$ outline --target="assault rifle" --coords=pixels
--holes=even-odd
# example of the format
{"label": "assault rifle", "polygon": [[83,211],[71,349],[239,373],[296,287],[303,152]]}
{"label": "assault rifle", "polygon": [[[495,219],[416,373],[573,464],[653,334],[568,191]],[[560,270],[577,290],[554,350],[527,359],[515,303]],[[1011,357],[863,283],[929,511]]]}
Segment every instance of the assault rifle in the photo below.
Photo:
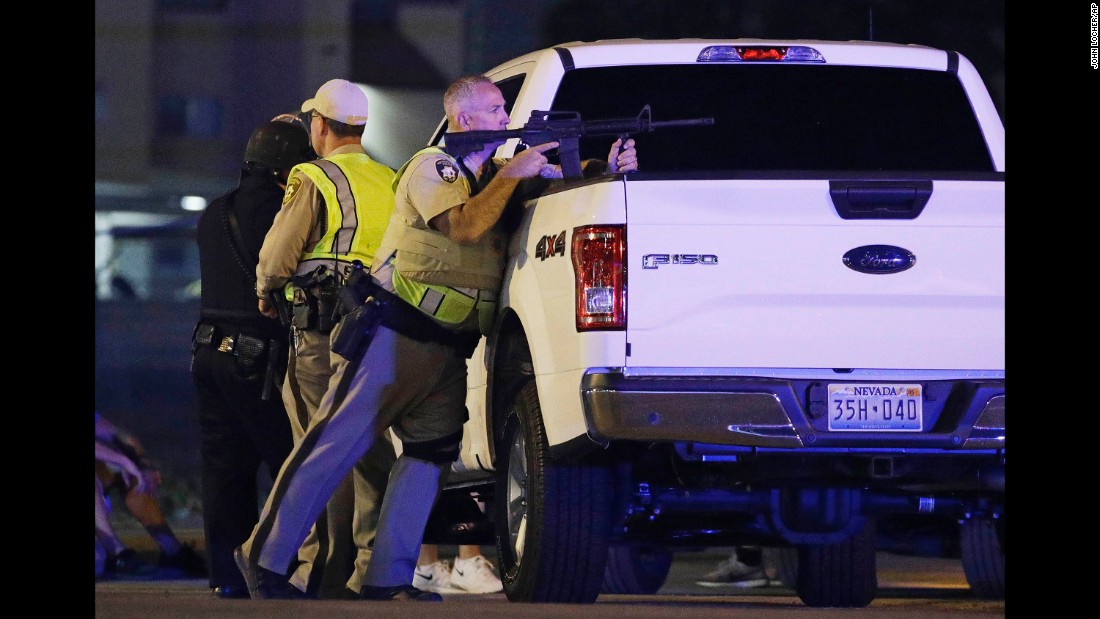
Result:
{"label": "assault rifle", "polygon": [[579,112],[533,110],[530,119],[522,128],[506,130],[479,130],[445,133],[445,149],[452,156],[458,158],[480,150],[488,144],[518,137],[524,145],[532,146],[554,141],[560,142],[558,148],[563,178],[582,178],[579,154],[579,137],[614,135],[625,141],[632,134],[650,132],[659,128],[714,125],[714,117],[660,121],[652,121],[651,108],[647,103],[636,118],[623,118],[583,121]]}

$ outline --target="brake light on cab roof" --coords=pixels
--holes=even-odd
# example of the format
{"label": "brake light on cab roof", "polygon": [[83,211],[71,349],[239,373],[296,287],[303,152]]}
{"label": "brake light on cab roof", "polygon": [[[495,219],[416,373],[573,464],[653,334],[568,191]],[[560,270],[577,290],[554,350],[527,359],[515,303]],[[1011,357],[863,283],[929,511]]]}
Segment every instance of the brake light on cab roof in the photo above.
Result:
{"label": "brake light on cab roof", "polygon": [[816,49],[806,46],[739,46],[717,45],[704,48],[697,57],[697,62],[772,62],[776,61],[795,62],[825,62],[824,57]]}

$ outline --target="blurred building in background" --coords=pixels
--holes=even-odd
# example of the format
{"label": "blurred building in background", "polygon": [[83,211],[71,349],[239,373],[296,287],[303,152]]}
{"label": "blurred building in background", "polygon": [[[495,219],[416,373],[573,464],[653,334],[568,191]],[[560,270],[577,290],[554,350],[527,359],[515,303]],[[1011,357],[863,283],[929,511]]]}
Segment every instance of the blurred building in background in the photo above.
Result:
{"label": "blurred building in background", "polygon": [[194,238],[195,222],[207,202],[237,184],[244,146],[254,127],[280,113],[293,112],[327,80],[341,76],[366,89],[372,109],[363,144],[373,158],[395,168],[426,143],[443,118],[441,97],[448,82],[466,72],[481,72],[502,59],[534,49],[539,12],[555,2],[528,0],[523,3],[487,0],[99,0],[95,2],[95,290],[96,298],[95,407],[138,433],[166,470],[168,504],[183,513],[196,508],[199,459],[193,389],[189,376],[190,336],[198,314],[198,256]]}
{"label": "blurred building in background", "polygon": [[254,127],[280,113],[293,111],[325,81],[340,76],[366,89],[371,109],[363,146],[374,159],[395,168],[428,140],[443,118],[441,98],[446,85],[458,75],[481,72],[522,53],[568,41],[613,38],[770,38],[872,39],[934,46],[963,52],[982,73],[1004,119],[1004,0],[830,0],[822,3],[799,0],[459,0],[95,0],[95,120],[96,408],[135,432],[161,461],[169,481],[166,500],[182,512],[197,509],[198,435],[189,371],[191,331],[198,315],[198,261],[193,228],[206,202],[236,185],[245,143]]}

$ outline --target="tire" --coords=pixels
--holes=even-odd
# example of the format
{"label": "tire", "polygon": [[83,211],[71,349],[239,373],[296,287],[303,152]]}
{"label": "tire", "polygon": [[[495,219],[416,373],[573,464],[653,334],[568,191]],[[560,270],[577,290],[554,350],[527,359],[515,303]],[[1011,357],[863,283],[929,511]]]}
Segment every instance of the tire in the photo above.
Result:
{"label": "tire", "polygon": [[795,592],[808,607],[867,607],[877,594],[876,557],[876,543],[873,519],[868,521],[861,530],[842,542],[831,544],[818,544],[798,545],[798,572]]}
{"label": "tire", "polygon": [[499,569],[507,598],[514,602],[592,603],[597,599],[603,582],[611,531],[613,488],[611,470],[608,466],[553,462],[550,456],[535,382],[530,381],[518,391],[509,410],[497,452],[498,457],[494,507]]}
{"label": "tire", "polygon": [[965,575],[972,592],[976,597],[986,599],[1005,599],[1004,547],[997,530],[998,521],[988,518],[974,518],[962,521],[960,525],[960,535],[962,563]]}
{"label": "tire", "polygon": [[671,568],[673,553],[656,545],[628,543],[611,544],[608,552],[607,561],[601,593],[618,594],[647,595],[654,594],[663,586]]}

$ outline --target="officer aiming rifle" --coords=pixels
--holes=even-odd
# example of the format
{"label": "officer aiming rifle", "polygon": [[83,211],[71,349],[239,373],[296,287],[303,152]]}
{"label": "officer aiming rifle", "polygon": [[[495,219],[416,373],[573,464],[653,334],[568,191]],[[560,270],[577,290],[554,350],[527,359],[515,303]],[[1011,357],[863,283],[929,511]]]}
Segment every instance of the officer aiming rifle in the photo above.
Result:
{"label": "officer aiming rifle", "polygon": [[650,105],[646,104],[637,117],[583,121],[579,112],[571,111],[551,111],[533,110],[529,120],[522,128],[505,130],[477,130],[445,133],[445,150],[454,157],[459,158],[482,149],[488,144],[518,137],[524,147],[557,141],[563,178],[582,178],[579,150],[579,137],[616,135],[625,143],[626,139],[633,134],[651,132],[660,128],[714,125],[714,117],[661,121],[653,121]]}

